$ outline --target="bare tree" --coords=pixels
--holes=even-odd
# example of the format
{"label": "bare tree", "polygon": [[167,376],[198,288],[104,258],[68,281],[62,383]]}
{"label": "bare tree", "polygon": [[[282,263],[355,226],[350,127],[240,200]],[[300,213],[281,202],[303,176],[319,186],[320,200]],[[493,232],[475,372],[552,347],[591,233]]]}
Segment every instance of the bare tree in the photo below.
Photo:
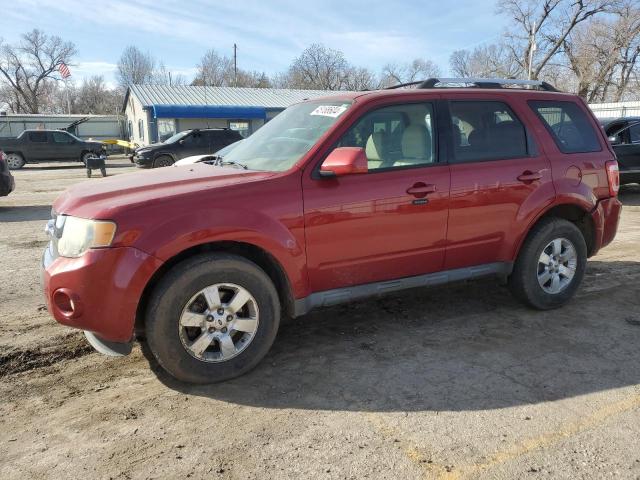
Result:
{"label": "bare tree", "polygon": [[164,62],[161,61],[158,67],[154,71],[152,77],[152,83],[156,85],[162,85],[175,86],[186,85],[187,81],[185,76],[181,74],[177,74],[172,72],[165,66]]}
{"label": "bare tree", "polygon": [[374,73],[365,67],[359,67],[351,66],[346,69],[343,85],[344,89],[354,91],[367,90],[371,90],[376,88],[378,82]]}
{"label": "bare tree", "polygon": [[498,4],[498,11],[511,17],[515,28],[507,33],[507,41],[505,45],[519,63],[522,71],[527,72],[530,55],[533,55],[531,74],[532,78],[537,79],[545,67],[560,51],[566,39],[577,26],[597,15],[613,11],[619,4],[621,0],[500,0]]}
{"label": "bare tree", "polygon": [[329,90],[341,90],[344,86],[345,78],[349,65],[341,51],[332,49],[320,44],[312,44],[302,52],[302,54],[294,60],[288,71],[287,80],[288,85],[293,88]]}
{"label": "bare tree", "polygon": [[81,86],[77,88],[73,97],[73,104],[72,109],[74,113],[91,114],[113,114],[117,112],[121,106],[121,97],[116,90],[108,88],[102,76],[94,76],[84,80]]}
{"label": "bare tree", "polygon": [[10,45],[0,42],[0,77],[4,86],[11,90],[10,98],[14,107],[18,112],[39,113],[42,99],[47,82],[61,80],[58,70],[62,64],[70,64],[77,51],[73,43],[63,41],[60,37],[47,35],[39,30],[35,29],[28,33],[23,35],[21,41],[16,45]]}
{"label": "bare tree", "polygon": [[638,58],[640,54],[640,8],[634,1],[628,1],[612,14],[601,18],[593,19],[576,28],[563,42],[563,49],[567,59],[568,67],[575,76],[575,91],[589,102],[610,100],[621,101],[626,91],[630,80],[637,71]]}
{"label": "bare tree", "polygon": [[510,52],[510,50],[499,44],[491,44],[484,46],[476,47],[473,51],[463,50],[458,50],[453,52],[450,58],[450,70],[454,76],[463,77],[490,78],[514,78],[522,75],[522,68]]}
{"label": "bare tree", "polygon": [[147,84],[152,82],[154,75],[156,60],[148,53],[143,52],[135,46],[127,46],[123,52],[119,60],[117,67],[117,79],[120,86],[125,89],[130,85],[141,84]]}
{"label": "bare tree", "polygon": [[202,57],[197,67],[197,73],[193,83],[195,85],[218,86],[229,86],[233,85],[233,61],[229,58],[225,56],[221,56],[215,49],[210,49]]}
{"label": "bare tree", "polygon": [[405,63],[392,63],[384,66],[381,74],[380,83],[380,87],[387,87],[396,84],[412,82],[440,76],[441,72],[438,66],[430,60],[417,58],[411,62]]}

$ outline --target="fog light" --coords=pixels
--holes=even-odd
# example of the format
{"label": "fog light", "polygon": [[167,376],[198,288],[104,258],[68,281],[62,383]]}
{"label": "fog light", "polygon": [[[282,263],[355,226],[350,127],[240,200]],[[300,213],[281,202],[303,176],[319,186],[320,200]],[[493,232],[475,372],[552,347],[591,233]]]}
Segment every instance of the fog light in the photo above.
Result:
{"label": "fog light", "polygon": [[81,315],[81,304],[77,295],[65,288],[61,288],[54,292],[52,300],[54,307],[61,315],[67,318],[75,318]]}

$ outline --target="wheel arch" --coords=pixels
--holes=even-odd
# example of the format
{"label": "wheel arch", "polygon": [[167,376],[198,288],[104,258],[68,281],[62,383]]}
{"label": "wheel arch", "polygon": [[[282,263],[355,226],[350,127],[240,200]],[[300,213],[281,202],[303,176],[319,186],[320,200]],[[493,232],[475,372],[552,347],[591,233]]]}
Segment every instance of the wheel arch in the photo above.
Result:
{"label": "wheel arch", "polygon": [[177,264],[193,256],[204,253],[224,252],[237,255],[253,262],[265,271],[274,284],[285,316],[293,316],[294,310],[294,300],[291,285],[284,268],[274,256],[262,248],[250,243],[234,241],[215,241],[194,246],[180,252],[166,261],[151,277],[144,289],[137,307],[134,330],[136,335],[144,334],[145,313],[151,293],[161,278]]}
{"label": "wheel arch", "polygon": [[518,243],[514,258],[517,258],[525,241],[534,227],[544,219],[552,217],[564,219],[576,225],[580,230],[585,240],[587,247],[587,255],[592,256],[596,246],[596,227],[589,211],[582,206],[575,203],[563,203],[554,205],[544,211],[530,224],[525,233],[520,239]]}

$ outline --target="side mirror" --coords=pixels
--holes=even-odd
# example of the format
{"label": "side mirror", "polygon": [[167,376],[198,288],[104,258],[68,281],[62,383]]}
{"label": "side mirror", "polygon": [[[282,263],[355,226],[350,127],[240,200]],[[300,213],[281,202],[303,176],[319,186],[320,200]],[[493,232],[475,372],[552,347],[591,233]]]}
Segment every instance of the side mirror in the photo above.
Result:
{"label": "side mirror", "polygon": [[185,142],[184,139],[180,139],[178,143],[181,145],[184,145]]}
{"label": "side mirror", "polygon": [[320,175],[323,177],[334,177],[352,174],[368,173],[368,161],[364,149],[357,147],[341,147],[333,150],[324,161],[320,168]]}
{"label": "side mirror", "polygon": [[613,145],[617,145],[621,143],[620,138],[620,137],[613,135],[615,136],[609,136],[608,138],[609,142]]}

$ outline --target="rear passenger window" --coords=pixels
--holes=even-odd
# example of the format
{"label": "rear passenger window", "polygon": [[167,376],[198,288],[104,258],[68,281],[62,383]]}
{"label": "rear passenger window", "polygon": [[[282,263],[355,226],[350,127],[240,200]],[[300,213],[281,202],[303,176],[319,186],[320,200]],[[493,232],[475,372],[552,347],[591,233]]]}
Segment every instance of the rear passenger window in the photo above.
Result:
{"label": "rear passenger window", "polygon": [[435,120],[433,106],[428,103],[394,105],[378,109],[366,114],[349,129],[338,143],[338,147],[359,147],[364,149],[368,160],[368,167],[371,172],[375,170],[430,165],[435,162],[435,140],[434,124]]}
{"label": "rear passenger window", "polygon": [[572,102],[550,101],[528,101],[529,105],[538,115],[553,138],[560,151],[564,153],[582,153],[600,151],[601,147],[594,129],[585,112],[576,104]]}
{"label": "rear passenger window", "polygon": [[29,134],[29,138],[30,142],[41,143],[46,143],[47,141],[47,136],[46,132],[30,132]]}
{"label": "rear passenger window", "polygon": [[528,156],[526,131],[523,125],[512,111],[505,103],[490,101],[452,101],[450,105],[453,132],[454,160],[458,162],[466,162],[515,158],[519,158]]}
{"label": "rear passenger window", "polygon": [[640,143],[640,123],[637,123],[632,125],[629,129],[630,141],[632,143]]}

